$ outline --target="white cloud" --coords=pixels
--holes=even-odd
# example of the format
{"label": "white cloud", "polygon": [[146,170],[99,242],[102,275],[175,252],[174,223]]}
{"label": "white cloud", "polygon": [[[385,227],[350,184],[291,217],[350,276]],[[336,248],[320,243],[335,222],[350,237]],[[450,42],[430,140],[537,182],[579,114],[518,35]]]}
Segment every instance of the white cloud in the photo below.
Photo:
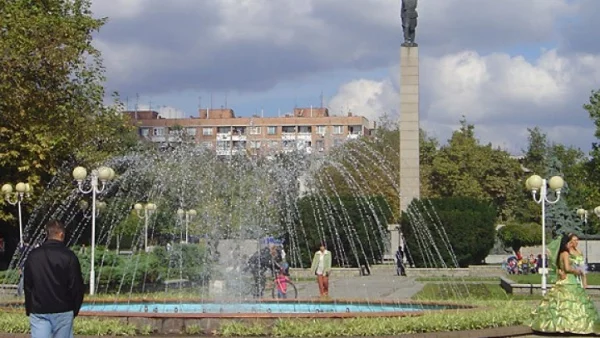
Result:
{"label": "white cloud", "polygon": [[[470,123],[474,123],[478,134],[484,142],[492,142],[496,145],[516,151],[525,144],[527,127],[540,126],[545,129],[551,139],[588,148],[593,131],[593,127],[581,105],[586,102],[589,91],[600,83],[600,55],[581,54],[570,56],[561,56],[554,49],[543,52],[537,60],[529,62],[520,56],[512,57],[503,53],[484,55],[471,51],[445,55],[439,58],[423,58],[421,65],[421,110],[422,126],[445,141],[464,114]],[[360,79],[341,86],[339,92],[330,100],[330,106],[340,107],[363,112],[371,118],[398,108],[398,90],[389,79],[379,81]]]}
{"label": "white cloud", "polygon": [[340,115],[344,115],[349,112],[366,117],[374,122],[383,113],[393,114],[395,112],[399,102],[394,87],[389,80],[379,81],[360,79],[341,86],[337,94],[328,102],[328,106],[332,114]]}
{"label": "white cloud", "polygon": [[[179,0],[175,1],[153,0],[93,0],[93,10],[99,16],[109,16],[109,22],[98,35],[97,44],[104,54],[107,66],[110,90],[131,93],[139,91],[149,94],[189,90],[228,90],[257,91],[269,89],[279,83],[329,71],[344,70],[368,70],[391,66],[396,61],[397,47],[401,41],[402,32],[399,14],[399,1],[379,0],[308,0],[286,1],[258,0]],[[508,0],[500,1],[460,0],[428,0],[419,3],[420,19],[416,39],[426,47],[425,54],[434,55],[466,49],[490,48],[494,49],[551,40],[556,34],[554,28],[557,17],[571,13],[577,8],[566,0]]]}

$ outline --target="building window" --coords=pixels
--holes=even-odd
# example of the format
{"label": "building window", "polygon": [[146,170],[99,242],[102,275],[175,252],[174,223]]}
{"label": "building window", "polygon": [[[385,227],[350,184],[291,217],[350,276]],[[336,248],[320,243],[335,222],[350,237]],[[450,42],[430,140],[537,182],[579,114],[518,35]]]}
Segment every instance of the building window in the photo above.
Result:
{"label": "building window", "polygon": [[333,126],[333,134],[337,134],[338,135],[343,133],[343,126]]}
{"label": "building window", "polygon": [[250,143],[250,147],[254,149],[262,148],[261,147],[261,142],[259,141],[251,141]]}
{"label": "building window", "polygon": [[280,142],[276,140],[271,140],[269,144],[269,148],[278,148],[280,144]]}
{"label": "building window", "polygon": [[209,141],[205,142],[203,142],[202,145],[204,148],[210,149],[213,148],[213,143]]}
{"label": "building window", "polygon": [[253,135],[260,135],[262,133],[261,128],[262,127],[250,127],[250,134]]}
{"label": "building window", "polygon": [[324,141],[322,140],[316,140],[316,150],[319,151],[324,151]]}
{"label": "building window", "polygon": [[334,139],[334,147],[337,147],[342,145],[343,141],[342,139]]}
{"label": "building window", "polygon": [[305,134],[312,133],[312,127],[310,126],[299,126],[298,132],[301,133]]}
{"label": "building window", "polygon": [[277,127],[275,126],[268,126],[267,129],[267,134],[270,135],[275,135],[277,130]]}
{"label": "building window", "polygon": [[349,128],[348,133],[354,135],[362,135],[362,126],[358,125],[356,126],[350,126],[349,125],[348,130]]}
{"label": "building window", "polygon": [[296,133],[296,127],[294,126],[283,126],[282,129],[282,133],[287,133],[292,134]]}
{"label": "building window", "polygon": [[163,136],[164,134],[164,128],[160,127],[161,128],[154,128],[153,131],[153,135],[156,136]]}
{"label": "building window", "polygon": [[211,127],[204,127],[202,130],[202,134],[205,136],[209,136],[213,134],[213,128]]}
{"label": "building window", "polygon": [[317,134],[323,135],[326,134],[327,127],[325,126],[317,126]]}
{"label": "building window", "polygon": [[[218,127],[217,129],[217,133],[220,134],[230,134],[231,130],[231,128],[229,127]],[[211,130],[211,134],[212,136],[212,132]]]}
{"label": "building window", "polygon": [[195,136],[197,132],[197,128],[193,127],[189,127],[185,129],[187,130],[186,131],[187,135],[194,136]]}
{"label": "building window", "polygon": [[140,135],[143,137],[148,137],[150,133],[150,129],[148,128],[140,128]]}

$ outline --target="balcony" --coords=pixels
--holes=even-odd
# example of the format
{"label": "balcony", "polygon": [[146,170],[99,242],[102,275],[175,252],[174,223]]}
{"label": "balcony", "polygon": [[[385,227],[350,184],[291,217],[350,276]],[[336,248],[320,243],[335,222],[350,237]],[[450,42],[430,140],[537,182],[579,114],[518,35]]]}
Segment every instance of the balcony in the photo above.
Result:
{"label": "balcony", "polygon": [[231,141],[232,139],[231,131],[226,133],[216,133],[217,141]]}
{"label": "balcony", "polygon": [[156,136],[149,136],[148,138],[153,142],[159,143],[170,142],[182,142],[182,140],[181,136],[177,135],[166,135],[168,136],[162,135],[158,135]]}
{"label": "balcony", "polygon": [[312,133],[310,132],[299,132],[297,135],[297,140],[304,141],[311,141],[312,139]]}
{"label": "balcony", "polygon": [[282,135],[282,140],[296,140],[296,136],[297,136],[295,132],[291,133],[287,132],[283,132]]}

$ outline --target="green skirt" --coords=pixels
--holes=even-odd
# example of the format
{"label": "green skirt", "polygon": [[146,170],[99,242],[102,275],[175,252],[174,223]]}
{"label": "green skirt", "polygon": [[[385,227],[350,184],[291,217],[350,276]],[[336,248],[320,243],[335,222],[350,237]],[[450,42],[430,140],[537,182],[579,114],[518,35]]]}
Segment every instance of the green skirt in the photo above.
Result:
{"label": "green skirt", "polygon": [[539,306],[533,311],[530,325],[533,331],[552,333],[596,334],[600,333],[600,317],[593,303],[583,287],[573,278],[567,278],[556,283],[553,288],[549,290]]}

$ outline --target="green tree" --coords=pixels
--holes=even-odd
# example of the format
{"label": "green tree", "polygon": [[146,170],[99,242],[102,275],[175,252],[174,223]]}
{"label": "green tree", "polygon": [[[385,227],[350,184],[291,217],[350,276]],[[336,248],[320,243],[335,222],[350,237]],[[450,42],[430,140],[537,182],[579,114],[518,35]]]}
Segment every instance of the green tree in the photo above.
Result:
{"label": "green tree", "polygon": [[414,264],[418,267],[454,267],[458,266],[463,267],[473,264],[480,264],[494,247],[496,210],[491,203],[467,197],[445,197],[441,198],[415,200],[409,205],[408,212],[403,214],[401,221],[401,228],[406,240],[406,243]]}
{"label": "green tree", "polygon": [[531,246],[540,245],[542,242],[542,233],[540,224],[534,223],[522,223],[512,222],[498,230],[498,237],[504,246],[509,247],[517,254],[523,246]]}
{"label": "green tree", "polygon": [[[36,2],[25,0],[0,1],[0,48],[3,54],[0,60],[0,161],[0,170],[5,181],[27,181],[35,187],[42,187],[56,174],[58,169],[67,160],[94,163],[124,146],[124,139],[133,140],[129,123],[111,107],[106,107],[104,103],[105,94],[102,84],[104,77],[100,54],[92,44],[92,34],[100,29],[106,20],[92,17],[89,0],[51,0]],[[0,221],[12,218],[10,214],[0,210]]]}
{"label": "green tree", "polygon": [[528,140],[528,146],[525,151],[524,166],[533,172],[543,177],[545,176],[546,165],[549,146],[546,134],[538,127],[534,127],[533,129],[529,128],[527,129],[529,133]]}
{"label": "green tree", "polygon": [[[574,208],[569,208],[567,201],[567,197],[570,190],[569,187],[568,182],[565,182],[565,186],[561,191],[561,196],[557,203],[548,205],[546,213],[546,227],[550,229],[555,233],[561,234],[571,232],[580,232],[580,220],[577,216]],[[563,176],[562,169],[562,164],[556,155],[550,153],[546,171],[549,177],[556,176]],[[556,197],[550,197],[551,199]]]}
{"label": "green tree", "polygon": [[568,187],[568,204],[571,209],[574,209],[588,205],[587,196],[592,193],[594,182],[589,181],[586,169],[586,165],[588,161],[583,151],[579,149],[561,144],[552,144],[549,149],[549,154],[557,158],[561,165],[561,172]]}
{"label": "green tree", "polygon": [[519,203],[519,179],[522,175],[522,171],[517,161],[511,158],[507,152],[493,148],[491,144],[481,145],[475,135],[473,126],[463,119],[459,130],[455,131],[447,145],[441,147],[433,160],[430,181],[436,186],[431,188],[432,196],[439,197],[462,196],[492,202],[497,208],[499,215],[502,219],[512,219],[514,206]]}

